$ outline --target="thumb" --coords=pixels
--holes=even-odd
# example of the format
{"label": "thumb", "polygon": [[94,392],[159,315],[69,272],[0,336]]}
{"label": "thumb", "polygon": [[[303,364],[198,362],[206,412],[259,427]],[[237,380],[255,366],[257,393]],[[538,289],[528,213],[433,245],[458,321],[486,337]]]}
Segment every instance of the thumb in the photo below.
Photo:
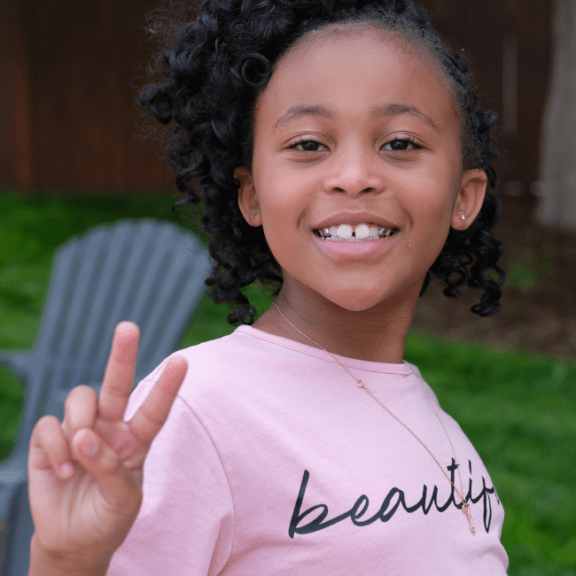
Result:
{"label": "thumb", "polygon": [[129,516],[135,515],[139,508],[142,497],[141,492],[142,474],[127,469],[116,452],[107,446],[97,434],[91,429],[82,429],[75,434],[72,444],[73,452],[77,455],[78,461],[93,478],[102,496],[109,506],[111,511],[120,515]]}

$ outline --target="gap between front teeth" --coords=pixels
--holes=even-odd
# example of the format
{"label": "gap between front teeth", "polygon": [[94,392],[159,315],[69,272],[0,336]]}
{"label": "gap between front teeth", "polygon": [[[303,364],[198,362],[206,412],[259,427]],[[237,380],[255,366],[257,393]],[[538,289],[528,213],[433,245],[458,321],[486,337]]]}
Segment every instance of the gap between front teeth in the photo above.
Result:
{"label": "gap between front teeth", "polygon": [[370,226],[366,224],[361,224],[355,227],[343,223],[342,225],[318,230],[319,236],[325,239],[329,239],[333,241],[341,241],[358,242],[369,239],[387,238],[396,230],[375,226]]}

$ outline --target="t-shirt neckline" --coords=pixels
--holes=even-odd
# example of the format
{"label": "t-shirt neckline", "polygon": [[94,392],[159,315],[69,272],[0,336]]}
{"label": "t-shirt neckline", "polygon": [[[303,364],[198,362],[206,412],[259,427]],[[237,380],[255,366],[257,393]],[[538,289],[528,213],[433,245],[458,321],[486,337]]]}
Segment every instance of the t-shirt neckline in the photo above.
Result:
{"label": "t-shirt neckline", "polygon": [[[312,357],[331,363],[339,365],[337,361],[323,350],[310,345],[306,345],[287,338],[271,334],[249,325],[241,325],[233,331],[233,335],[249,335],[263,341]],[[387,363],[364,360],[346,357],[334,354],[334,357],[338,359],[347,368],[371,372],[388,373],[404,375],[412,374],[417,368],[406,361],[402,363]]]}

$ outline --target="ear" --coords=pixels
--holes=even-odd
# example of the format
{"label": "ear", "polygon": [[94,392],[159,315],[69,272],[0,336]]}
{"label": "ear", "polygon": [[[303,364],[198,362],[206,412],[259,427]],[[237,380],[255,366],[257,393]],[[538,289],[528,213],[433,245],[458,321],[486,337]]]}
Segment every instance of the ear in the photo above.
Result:
{"label": "ear", "polygon": [[451,221],[451,227],[458,230],[464,230],[468,228],[476,218],[482,207],[485,195],[487,184],[487,175],[483,170],[477,169],[464,171],[462,178],[461,185],[454,206]]}
{"label": "ear", "polygon": [[257,227],[262,225],[262,220],[257,196],[252,175],[246,167],[238,167],[234,173],[234,177],[240,181],[240,185],[238,189],[238,201],[239,207],[247,223],[252,226]]}

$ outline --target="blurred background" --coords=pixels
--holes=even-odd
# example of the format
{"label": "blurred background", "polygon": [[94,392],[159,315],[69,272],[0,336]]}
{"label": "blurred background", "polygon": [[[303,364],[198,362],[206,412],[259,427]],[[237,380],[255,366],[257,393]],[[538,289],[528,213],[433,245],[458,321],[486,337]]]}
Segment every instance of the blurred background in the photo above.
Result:
{"label": "blurred background", "polygon": [[[508,513],[503,538],[511,558],[510,575],[576,575],[576,505],[571,494],[576,478],[576,205],[576,0],[421,0],[448,43],[469,55],[481,106],[499,114],[494,143],[502,156],[495,164],[503,214],[493,233],[507,248],[501,264],[508,274],[498,315],[481,319],[469,310],[479,297],[468,289],[455,301],[442,296],[440,284],[432,283],[416,309],[410,350],[445,406],[463,426],[485,460]],[[162,150],[137,135],[142,122],[134,97],[146,81],[146,65],[154,49],[147,41],[145,14],[156,2],[149,0],[1,0],[0,5],[0,348],[26,348],[33,344],[39,324],[53,253],[61,242],[101,222],[124,218],[155,217],[191,227],[169,213],[178,196]],[[0,436],[0,460],[10,453],[24,389],[13,375],[0,370]],[[227,312],[205,300],[182,345],[190,345],[231,331],[225,320]],[[460,367],[449,382],[438,368],[438,357]],[[474,376],[488,393],[485,399],[468,384]],[[262,311],[270,299],[254,290],[257,307]],[[462,398],[457,385],[468,386],[469,396]]]}
{"label": "blurred background", "polygon": [[[504,264],[509,276],[499,315],[479,321],[470,314],[468,302],[456,308],[433,287],[418,309],[414,324],[421,329],[460,337],[480,339],[570,358],[576,358],[576,182],[576,84],[576,9],[574,0],[425,0],[422,4],[430,12],[434,24],[455,48],[464,50],[471,60],[481,106],[496,111],[499,119],[495,133],[496,146],[500,153],[497,193],[504,205],[503,217],[493,233],[506,244]],[[153,48],[146,40],[145,13],[155,4],[153,0],[1,0],[0,17],[0,191],[42,195],[49,199],[57,195],[174,193],[173,180],[161,151],[136,136],[141,121],[134,100],[137,89],[146,83],[145,65]]]}

